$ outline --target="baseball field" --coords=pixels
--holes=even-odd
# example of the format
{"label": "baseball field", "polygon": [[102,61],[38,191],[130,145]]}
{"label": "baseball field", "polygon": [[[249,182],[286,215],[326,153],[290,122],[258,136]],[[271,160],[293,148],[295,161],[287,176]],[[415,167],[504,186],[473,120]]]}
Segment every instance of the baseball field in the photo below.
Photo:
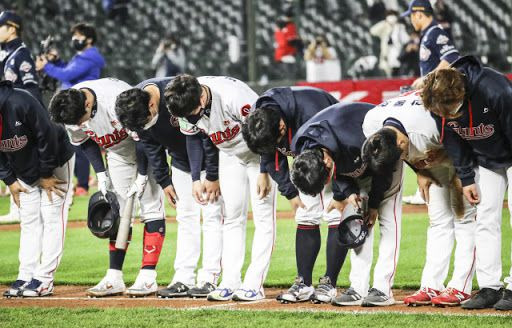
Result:
{"label": "baseball field", "polygon": [[[32,326],[71,327],[94,326],[102,327],[141,326],[205,327],[310,326],[318,327],[349,326],[365,327],[370,326],[462,327],[475,326],[512,327],[512,314],[493,311],[464,311],[458,308],[434,308],[430,307],[408,308],[401,304],[386,308],[377,309],[356,307],[340,308],[329,305],[315,305],[307,303],[282,305],[275,300],[275,296],[292,283],[296,273],[294,248],[295,225],[287,200],[280,198],[278,204],[277,239],[266,283],[267,299],[249,303],[213,303],[202,300],[183,299],[167,300],[153,298],[135,299],[120,297],[105,299],[86,299],[84,291],[103,277],[108,264],[108,255],[106,242],[92,236],[84,224],[87,208],[87,197],[75,198],[70,215],[63,258],[56,276],[55,294],[51,297],[36,299],[0,299],[0,327],[23,327]],[[395,297],[399,301],[408,293],[418,288],[425,256],[426,230],[429,222],[425,206],[409,207],[404,207],[400,256],[395,281]],[[0,288],[4,289],[16,278],[18,262],[19,225],[0,225]],[[158,268],[158,283],[162,287],[168,284],[173,274],[173,264],[176,246],[176,224],[173,211],[168,207],[167,233]],[[133,283],[140,265],[142,250],[142,224],[135,224],[132,240],[124,267],[124,278],[127,285]],[[504,209],[502,251],[504,276],[509,272],[512,233],[508,211]],[[322,248],[314,273],[314,281],[324,274],[326,249]],[[347,258],[338,282],[339,290],[347,287],[350,262]],[[250,258],[253,224],[249,221],[247,228],[246,267]],[[415,183],[412,173],[407,172],[405,194],[414,193]],[[0,216],[8,211],[8,198],[0,198]],[[376,242],[374,258],[378,253]],[[325,226],[321,233],[326,236]],[[477,288],[476,279],[473,288]]]}

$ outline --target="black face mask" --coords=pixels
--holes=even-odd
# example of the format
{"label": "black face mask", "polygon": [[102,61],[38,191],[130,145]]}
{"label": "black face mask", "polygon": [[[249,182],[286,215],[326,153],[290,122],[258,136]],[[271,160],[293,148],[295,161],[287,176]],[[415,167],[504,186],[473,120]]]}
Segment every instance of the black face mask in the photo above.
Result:
{"label": "black face mask", "polygon": [[72,39],[72,46],[75,50],[79,51],[83,50],[86,46],[86,39],[80,40],[76,39]]}
{"label": "black face mask", "polygon": [[187,119],[190,123],[195,124],[200,120],[202,116],[206,114],[208,117],[209,115],[209,109],[201,108],[200,112],[197,114],[187,116]]}

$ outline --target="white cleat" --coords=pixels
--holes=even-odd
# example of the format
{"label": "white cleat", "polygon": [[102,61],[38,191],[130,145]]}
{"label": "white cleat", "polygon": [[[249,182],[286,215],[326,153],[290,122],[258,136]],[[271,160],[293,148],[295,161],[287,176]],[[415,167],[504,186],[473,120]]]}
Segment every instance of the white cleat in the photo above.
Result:
{"label": "white cleat", "polygon": [[156,280],[157,275],[156,270],[152,270],[142,269],[139,273],[134,284],[126,290],[126,294],[131,297],[143,297],[155,294],[158,290],[158,286]]}
{"label": "white cleat", "polygon": [[304,284],[302,277],[298,276],[295,280],[294,284],[284,293],[280,294],[277,298],[277,300],[284,304],[291,303],[295,303],[300,302],[309,301],[315,290],[312,286],[308,286]]}
{"label": "white cleat", "polygon": [[86,294],[90,297],[103,297],[119,295],[123,294],[126,288],[123,279],[122,272],[118,270],[109,269],[105,277],[95,286],[87,290]]}

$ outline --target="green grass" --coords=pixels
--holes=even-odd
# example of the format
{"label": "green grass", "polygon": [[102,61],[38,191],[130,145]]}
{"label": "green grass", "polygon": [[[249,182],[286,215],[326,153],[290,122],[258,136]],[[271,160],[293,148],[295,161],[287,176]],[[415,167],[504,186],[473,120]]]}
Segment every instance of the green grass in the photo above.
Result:
{"label": "green grass", "polygon": [[348,327],[421,327],[451,328],[464,327],[510,327],[511,319],[506,317],[477,316],[449,316],[422,314],[391,314],[387,313],[373,314],[304,312],[300,313],[259,311],[226,311],[204,310],[174,310],[149,308],[137,309],[61,309],[57,308],[47,309],[18,309],[6,308],[0,310],[0,322],[5,323],[5,328],[26,327],[37,318],[37,327],[206,327],[313,327],[317,328]]}

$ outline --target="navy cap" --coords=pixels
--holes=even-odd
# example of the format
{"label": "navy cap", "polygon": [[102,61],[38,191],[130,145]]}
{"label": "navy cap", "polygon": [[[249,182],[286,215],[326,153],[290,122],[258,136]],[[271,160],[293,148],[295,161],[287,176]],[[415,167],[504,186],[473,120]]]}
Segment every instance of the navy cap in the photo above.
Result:
{"label": "navy cap", "polygon": [[0,13],[0,26],[7,25],[13,26],[14,27],[18,29],[22,29],[22,18],[18,15],[12,11],[4,11]]}
{"label": "navy cap", "polygon": [[414,12],[416,11],[420,11],[433,14],[433,9],[429,0],[412,0],[409,4],[408,10],[400,15],[402,16],[400,17],[405,17],[410,15]]}

